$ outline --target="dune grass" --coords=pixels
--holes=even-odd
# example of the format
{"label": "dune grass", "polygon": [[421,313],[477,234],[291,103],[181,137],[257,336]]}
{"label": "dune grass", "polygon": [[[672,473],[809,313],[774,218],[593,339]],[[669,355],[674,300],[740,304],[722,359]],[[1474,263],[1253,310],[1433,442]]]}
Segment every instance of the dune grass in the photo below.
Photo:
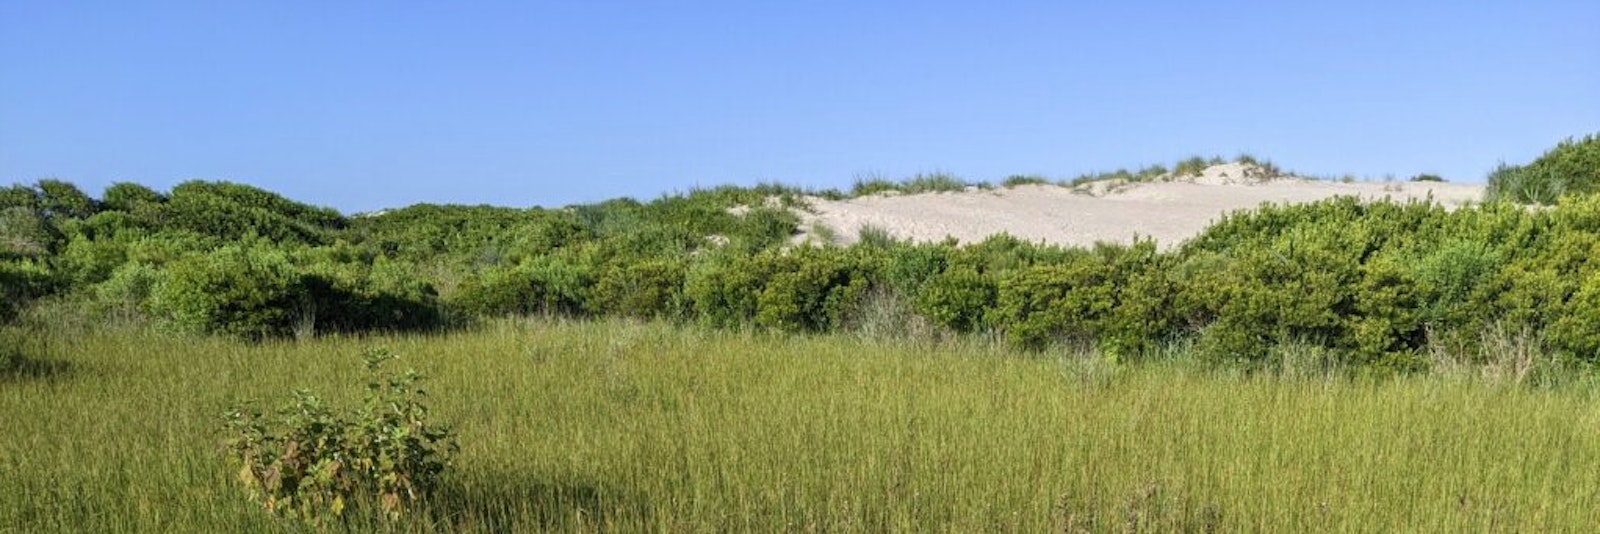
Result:
{"label": "dune grass", "polygon": [[[1195,368],[1180,362],[1121,366],[1094,357],[1016,354],[975,341],[883,342],[847,336],[785,337],[624,322],[505,321],[450,335],[343,337],[254,345],[133,330],[5,332],[21,357],[0,379],[0,532],[94,531],[226,532],[294,530],[265,517],[233,482],[219,445],[222,411],[247,397],[277,401],[298,387],[347,403],[360,394],[362,348],[386,346],[426,375],[436,417],[455,425],[463,450],[425,516],[397,528],[414,531],[1128,531],[1573,531],[1590,529],[1600,494],[1600,408],[1591,389],[1539,390],[1434,375],[1367,380],[1246,375]],[[357,518],[344,527],[361,532],[377,526]]]}

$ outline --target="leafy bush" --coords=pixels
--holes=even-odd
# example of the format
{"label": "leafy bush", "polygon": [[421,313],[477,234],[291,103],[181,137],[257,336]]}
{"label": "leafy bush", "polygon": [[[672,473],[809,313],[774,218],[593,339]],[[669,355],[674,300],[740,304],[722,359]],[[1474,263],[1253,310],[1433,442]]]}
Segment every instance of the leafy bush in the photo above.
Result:
{"label": "leafy bush", "polygon": [[118,266],[107,279],[93,287],[94,299],[101,311],[122,316],[132,316],[149,312],[150,299],[156,287],[160,285],[165,275],[163,271],[144,263],[132,262]]}
{"label": "leafy bush", "polygon": [[595,284],[593,299],[597,310],[609,314],[645,318],[657,318],[677,316],[683,299],[683,289],[686,267],[680,261],[661,259],[609,266]]}
{"label": "leafy bush", "polygon": [[250,404],[236,406],[225,415],[228,438],[224,441],[232,463],[239,468],[238,478],[254,500],[276,516],[295,518],[320,526],[339,518],[348,510],[374,505],[388,520],[398,520],[415,509],[436,485],[458,447],[450,427],[430,421],[424,393],[419,384],[423,376],[413,370],[397,375],[383,371],[382,364],[397,358],[385,349],[367,350],[363,360],[371,378],[366,386],[365,401],[360,409],[349,412],[339,411],[306,391],[295,391],[292,400],[269,414]]}
{"label": "leafy bush", "polygon": [[1093,251],[1082,251],[1060,264],[1039,265],[1020,270],[1000,281],[994,312],[996,320],[1014,345],[1038,349],[1053,342],[1092,344],[1117,352],[1143,350],[1147,341],[1161,338],[1172,327],[1165,317],[1171,307],[1164,304],[1171,291],[1142,276],[1156,266],[1156,250],[1153,242],[1145,241],[1131,247],[1101,245]]}
{"label": "leafy bush", "polygon": [[802,247],[786,253],[766,254],[757,257],[765,264],[757,268],[770,274],[756,300],[757,307],[755,321],[757,325],[784,330],[826,331],[844,326],[850,313],[854,311],[868,290],[870,274],[854,255],[845,249]]}
{"label": "leafy bush", "polygon": [[596,274],[592,259],[570,251],[564,253],[537,257],[518,266],[486,269],[465,280],[457,290],[456,305],[462,310],[475,315],[548,314],[581,315],[589,311],[589,294]]}
{"label": "leafy bush", "polygon": [[971,332],[980,330],[987,325],[986,317],[990,309],[994,307],[999,286],[994,278],[981,274],[971,267],[961,266],[938,273],[927,280],[916,292],[915,309],[933,323],[957,332]]}
{"label": "leafy bush", "polygon": [[158,205],[166,200],[165,196],[145,186],[139,184],[126,182],[119,182],[108,186],[102,195],[101,202],[104,209],[128,212],[133,212],[145,205]]}
{"label": "leafy bush", "polygon": [[73,218],[80,219],[92,216],[97,210],[97,204],[93,199],[71,183],[59,180],[47,179],[38,181],[37,187],[40,192],[40,208],[46,216],[53,218]]}
{"label": "leafy bush", "polygon": [[768,250],[749,256],[728,255],[703,261],[691,268],[687,277],[685,292],[691,307],[702,321],[715,326],[734,326],[746,324],[791,331],[824,331],[843,326],[864,297],[875,274],[870,261],[860,253],[847,249],[802,246],[788,251]]}
{"label": "leafy bush", "polygon": [[36,298],[56,291],[59,285],[48,269],[36,262],[28,260],[14,261],[0,260],[0,323],[9,322],[26,303]]}
{"label": "leafy bush", "polygon": [[58,228],[36,210],[22,206],[0,208],[0,259],[9,258],[41,258],[49,255],[57,249],[63,237]]}
{"label": "leafy bush", "polygon": [[169,199],[161,208],[161,220],[175,227],[227,239],[240,239],[250,236],[265,237],[275,242],[321,244],[332,242],[336,231],[345,227],[348,222],[335,211],[294,202],[273,193],[249,186],[224,182],[189,181],[174,187]]}
{"label": "leafy bush", "polygon": [[226,246],[208,254],[193,256],[176,262],[167,268],[167,276],[155,290],[151,304],[154,311],[181,329],[199,333],[219,333],[253,339],[286,335],[292,332],[300,313],[308,303],[300,275],[283,251],[260,242]]}
{"label": "leafy bush", "polygon": [[1600,192],[1600,135],[1589,135],[1577,140],[1569,139],[1563,141],[1526,166],[1510,166],[1502,164],[1490,174],[1485,195],[1489,201],[1504,200],[1523,203],[1553,204],[1562,196],[1568,194],[1587,194]]}

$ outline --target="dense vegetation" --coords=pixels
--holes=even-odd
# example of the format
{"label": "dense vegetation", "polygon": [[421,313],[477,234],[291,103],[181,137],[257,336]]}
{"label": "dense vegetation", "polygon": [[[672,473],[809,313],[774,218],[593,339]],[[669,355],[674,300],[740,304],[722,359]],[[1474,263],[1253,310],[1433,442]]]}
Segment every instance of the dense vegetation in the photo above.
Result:
{"label": "dense vegetation", "polygon": [[1576,140],[1567,139],[1527,165],[1502,165],[1490,174],[1486,196],[1491,200],[1503,199],[1524,203],[1553,204],[1565,194],[1592,194],[1600,191],[1600,133]]}
{"label": "dense vegetation", "polygon": [[[22,304],[40,299],[108,317],[148,321],[171,329],[258,339],[335,332],[439,330],[503,315],[615,316],[797,332],[864,330],[890,335],[994,334],[1019,347],[1089,346],[1123,359],[1138,359],[1167,344],[1186,343],[1216,362],[1253,368],[1276,365],[1288,351],[1314,347],[1319,365],[1380,372],[1421,370],[1444,361],[1482,361],[1509,343],[1562,365],[1596,363],[1600,352],[1600,269],[1600,198],[1568,194],[1554,209],[1534,210],[1499,202],[1453,210],[1429,203],[1366,203],[1350,198],[1234,213],[1182,245],[1163,251],[1154,242],[1069,249],[996,236],[980,243],[912,244],[875,234],[853,247],[791,244],[804,198],[798,190],[774,185],[703,190],[641,202],[629,199],[555,209],[421,205],[350,217],[237,183],[186,182],[163,194],[135,184],[115,184],[96,200],[65,181],[46,180],[0,190],[0,312],[12,317]],[[1600,137],[1562,144],[1525,168],[1565,176],[1573,192],[1600,166],[1594,159]],[[944,190],[961,186],[952,176],[930,174],[899,185],[912,190]],[[858,183],[859,195],[895,188],[892,182]]]}
{"label": "dense vegetation", "polygon": [[[1064,248],[998,236],[976,243],[908,243],[869,229],[855,246],[793,242],[806,192],[782,186],[729,187],[555,209],[425,205],[349,216],[241,184],[191,181],[164,192],[120,182],[95,198],[58,179],[0,190],[0,459],[0,531],[200,531],[881,530],[1028,531],[1580,530],[1589,526],[1596,497],[1594,401],[1600,378],[1600,196],[1588,196],[1598,142],[1590,137],[1560,145],[1516,174],[1559,178],[1560,187],[1513,185],[1503,169],[1490,178],[1490,203],[1460,208],[1340,199],[1232,213],[1190,241]],[[939,173],[901,182],[862,179],[849,194],[958,190],[970,185]],[[426,395],[415,374],[378,373],[393,353],[412,358],[443,394]],[[355,403],[360,358],[367,351],[366,402]],[[1165,167],[1108,176],[1136,180],[1168,175]],[[291,398],[275,412],[250,400]],[[1193,173],[1207,161],[1194,157],[1173,172]],[[1041,177],[1016,176],[1006,186],[1045,183]]]}

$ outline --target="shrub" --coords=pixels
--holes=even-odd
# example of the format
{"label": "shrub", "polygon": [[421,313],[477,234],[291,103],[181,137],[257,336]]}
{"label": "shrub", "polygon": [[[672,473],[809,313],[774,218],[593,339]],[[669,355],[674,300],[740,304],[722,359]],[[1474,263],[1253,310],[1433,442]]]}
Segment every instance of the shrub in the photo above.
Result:
{"label": "shrub", "polygon": [[685,277],[685,294],[694,315],[701,322],[710,326],[727,327],[749,324],[754,318],[757,307],[757,298],[770,273],[755,271],[759,265],[754,257],[732,253],[723,249],[706,256],[690,265]]}
{"label": "shrub", "polygon": [[160,204],[166,200],[165,196],[145,186],[139,184],[126,182],[119,182],[108,186],[102,195],[101,203],[104,209],[128,212],[132,212],[144,205]]}
{"label": "shrub", "polygon": [[569,250],[562,253],[536,257],[515,267],[498,267],[483,270],[464,281],[457,290],[456,305],[467,313],[485,316],[540,313],[549,314],[581,315],[590,312],[589,295],[596,273],[590,259]]}
{"label": "shrub", "polygon": [[1419,174],[1411,177],[1409,181],[1414,182],[1446,182],[1441,176],[1435,174],[1425,173],[1423,174]]}
{"label": "shrub", "polygon": [[150,299],[156,287],[160,285],[165,273],[147,264],[134,262],[118,266],[105,281],[92,288],[96,303],[103,312],[124,316],[129,316],[148,312]]}
{"label": "shrub", "polygon": [[909,240],[902,241],[894,236],[887,230],[881,227],[870,225],[864,225],[858,231],[858,244],[863,247],[884,248],[893,248],[905,244],[909,244]]}
{"label": "shrub", "polygon": [[949,243],[935,245],[904,245],[887,247],[884,253],[881,282],[891,290],[901,295],[916,295],[927,281],[946,269],[954,246]]}
{"label": "shrub", "polygon": [[335,211],[294,202],[272,193],[254,187],[224,182],[189,181],[179,185],[173,189],[169,200],[161,206],[159,218],[166,224],[198,233],[229,239],[240,239],[250,236],[261,236],[276,242],[319,244],[333,242],[333,232],[346,226],[346,220]]}
{"label": "shrub", "polygon": [[766,250],[751,256],[729,255],[710,258],[691,267],[686,282],[685,293],[695,314],[704,322],[716,326],[733,326],[749,324],[786,331],[825,331],[845,325],[866,294],[876,273],[863,253],[848,249],[803,246],[792,250]]}
{"label": "shrub", "polygon": [[770,274],[756,299],[756,325],[790,331],[827,331],[844,326],[849,314],[856,310],[869,287],[870,274],[851,252],[845,249],[802,247],[788,253],[764,254],[761,260],[767,263],[760,268]]}
{"label": "shrub", "polygon": [[1165,303],[1171,292],[1147,274],[1157,267],[1154,242],[1145,241],[1130,247],[1104,245],[1074,255],[1064,263],[1031,266],[1000,280],[995,307],[996,323],[1005,329],[1008,340],[1021,347],[1038,348],[1057,341],[1097,345],[1114,352],[1136,352],[1145,348],[1145,342],[1163,337],[1171,329],[1170,306]]}
{"label": "shrub", "polygon": [[1429,296],[1423,308],[1429,323],[1449,329],[1465,326],[1472,318],[1487,316],[1491,311],[1472,304],[1482,302],[1482,293],[1488,290],[1487,284],[1505,263],[1503,255],[1482,241],[1463,239],[1455,239],[1422,256],[1413,266],[1414,275],[1426,290]]}
{"label": "shrub", "polygon": [[193,256],[170,265],[165,279],[154,291],[152,309],[181,329],[199,333],[219,333],[253,339],[286,335],[292,332],[297,319],[296,313],[307,304],[307,296],[303,290],[300,273],[294,268],[283,251],[257,241],[240,245],[228,245],[208,254]]}
{"label": "shrub", "polygon": [[382,348],[365,352],[364,363],[371,378],[366,386],[365,401],[360,409],[347,412],[335,409],[307,391],[295,391],[292,400],[270,414],[248,403],[235,407],[226,414],[226,446],[231,462],[239,468],[238,478],[254,500],[276,516],[298,519],[321,526],[341,517],[347,509],[375,506],[389,520],[401,519],[435,488],[458,447],[451,428],[431,421],[419,383],[424,377],[412,369],[398,375],[382,371],[383,364],[397,357]]}
{"label": "shrub", "polygon": [[986,325],[986,314],[994,307],[998,290],[997,283],[992,277],[983,275],[971,267],[962,266],[945,271],[931,277],[916,292],[915,309],[934,324],[959,332],[971,332],[979,330]]}
{"label": "shrub", "polygon": [[683,296],[685,266],[679,261],[667,259],[656,259],[610,266],[599,277],[595,285],[593,298],[597,311],[610,314],[643,318],[658,318],[678,315]]}
{"label": "shrub", "polygon": [[38,181],[37,187],[40,192],[41,208],[47,216],[54,218],[69,218],[82,219],[92,216],[96,211],[96,202],[73,184],[59,180],[47,179]]}
{"label": "shrub", "polygon": [[1568,192],[1568,183],[1553,174],[1519,166],[1512,166],[1501,163],[1487,178],[1488,184],[1485,191],[1485,201],[1490,202],[1506,201],[1529,204],[1551,205]]}
{"label": "shrub", "polygon": [[1489,201],[1502,200],[1524,203],[1553,204],[1562,196],[1568,194],[1587,194],[1600,192],[1600,135],[1589,135],[1577,140],[1566,139],[1525,166],[1510,166],[1502,164],[1490,174],[1485,195]]}
{"label": "shrub", "polygon": [[36,210],[21,206],[0,208],[0,259],[8,258],[41,258],[49,255],[57,249],[63,237],[58,228]]}
{"label": "shrub", "polygon": [[35,298],[52,293],[58,289],[59,285],[56,279],[46,267],[34,261],[29,260],[13,261],[0,260],[0,323],[9,322],[24,305]]}
{"label": "shrub", "polygon": [[92,240],[79,235],[70,240],[57,257],[58,267],[72,285],[82,287],[103,281],[110,277],[112,271],[127,262],[126,243],[112,239]]}

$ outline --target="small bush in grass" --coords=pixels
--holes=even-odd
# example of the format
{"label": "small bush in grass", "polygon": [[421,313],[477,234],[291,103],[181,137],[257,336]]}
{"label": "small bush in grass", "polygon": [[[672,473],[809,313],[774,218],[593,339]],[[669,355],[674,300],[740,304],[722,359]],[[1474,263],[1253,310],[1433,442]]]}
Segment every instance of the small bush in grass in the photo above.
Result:
{"label": "small bush in grass", "polygon": [[1446,182],[1440,175],[1425,173],[1416,175],[1410,178],[1410,182]]}
{"label": "small bush in grass", "polygon": [[306,391],[295,391],[291,401],[269,414],[247,404],[233,408],[226,414],[228,439],[224,442],[232,462],[239,467],[238,477],[254,500],[273,514],[323,526],[353,507],[374,506],[390,521],[404,517],[434,488],[458,447],[451,428],[429,421],[424,392],[417,384],[423,377],[413,369],[398,375],[382,371],[382,364],[397,357],[383,348],[366,351],[363,359],[370,376],[363,406],[351,413],[343,413]]}

